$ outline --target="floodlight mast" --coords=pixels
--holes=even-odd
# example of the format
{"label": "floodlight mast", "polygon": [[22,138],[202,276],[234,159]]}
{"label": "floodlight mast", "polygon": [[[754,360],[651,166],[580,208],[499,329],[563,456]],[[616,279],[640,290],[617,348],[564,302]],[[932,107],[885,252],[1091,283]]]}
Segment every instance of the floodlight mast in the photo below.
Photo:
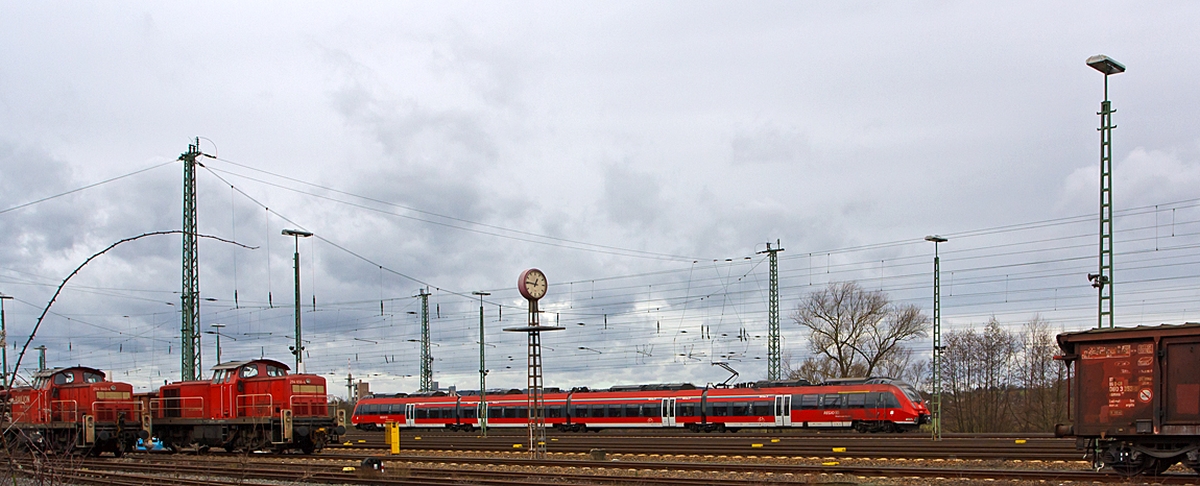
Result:
{"label": "floodlight mast", "polygon": [[1101,110],[1097,114],[1101,117],[1100,132],[1101,137],[1100,150],[1100,186],[1099,271],[1095,274],[1088,274],[1093,286],[1098,289],[1098,328],[1104,327],[1107,319],[1107,326],[1111,328],[1114,324],[1113,301],[1113,235],[1112,196],[1112,157],[1111,136],[1113,127],[1111,117],[1114,111],[1108,97],[1108,79],[1110,75],[1122,73],[1126,70],[1124,65],[1104,55],[1098,55],[1087,58],[1087,65],[1104,74],[1104,99],[1101,104]]}
{"label": "floodlight mast", "polygon": [[281,235],[288,236],[293,236],[295,245],[294,257],[295,305],[295,344],[291,351],[295,354],[296,371],[299,375],[305,373],[303,358],[304,348],[302,344],[302,336],[300,300],[300,260],[298,250],[298,239],[301,237],[310,237],[314,234],[307,231],[292,229],[284,229]]}
{"label": "floodlight mast", "polygon": [[941,416],[941,371],[943,346],[941,340],[940,269],[940,258],[938,252],[940,243],[948,241],[947,238],[936,235],[930,235],[923,238],[927,241],[933,242],[935,246],[933,293],[934,298],[933,309],[933,343],[932,368],[933,382],[931,419],[933,440],[941,441],[942,433],[940,420]]}

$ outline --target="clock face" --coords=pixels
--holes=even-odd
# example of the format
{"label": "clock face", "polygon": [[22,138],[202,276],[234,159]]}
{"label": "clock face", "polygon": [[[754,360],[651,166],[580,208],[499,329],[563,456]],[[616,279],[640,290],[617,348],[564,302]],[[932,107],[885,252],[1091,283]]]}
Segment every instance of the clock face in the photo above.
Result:
{"label": "clock face", "polygon": [[548,284],[544,273],[537,269],[529,269],[521,274],[518,286],[520,292],[527,300],[537,300],[543,297],[547,290]]}

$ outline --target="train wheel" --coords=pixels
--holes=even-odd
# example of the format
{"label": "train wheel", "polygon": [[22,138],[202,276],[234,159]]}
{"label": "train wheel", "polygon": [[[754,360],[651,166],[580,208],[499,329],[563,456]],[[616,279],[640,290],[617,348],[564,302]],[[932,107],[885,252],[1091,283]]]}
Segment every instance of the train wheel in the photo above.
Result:
{"label": "train wheel", "polygon": [[1132,449],[1127,444],[1113,443],[1099,455],[1105,465],[1122,477],[1131,477],[1143,474],[1155,474],[1159,465],[1159,461],[1153,457]]}
{"label": "train wheel", "polygon": [[1156,476],[1162,475],[1164,473],[1174,465],[1180,461],[1180,457],[1176,457],[1172,458],[1156,458],[1152,467],[1146,474]]}

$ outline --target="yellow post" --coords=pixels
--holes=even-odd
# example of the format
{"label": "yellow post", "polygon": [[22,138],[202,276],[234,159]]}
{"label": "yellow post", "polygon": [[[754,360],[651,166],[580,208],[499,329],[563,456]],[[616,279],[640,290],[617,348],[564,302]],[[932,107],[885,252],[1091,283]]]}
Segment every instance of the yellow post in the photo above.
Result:
{"label": "yellow post", "polygon": [[401,442],[400,435],[400,430],[398,424],[393,422],[389,424],[391,428],[386,432],[389,437],[389,443],[391,447],[391,454],[396,455],[400,453],[400,446]]}
{"label": "yellow post", "polygon": [[392,439],[391,432],[394,426],[395,426],[395,422],[389,421],[385,423],[385,436],[384,434],[385,445],[389,445],[392,443]]}

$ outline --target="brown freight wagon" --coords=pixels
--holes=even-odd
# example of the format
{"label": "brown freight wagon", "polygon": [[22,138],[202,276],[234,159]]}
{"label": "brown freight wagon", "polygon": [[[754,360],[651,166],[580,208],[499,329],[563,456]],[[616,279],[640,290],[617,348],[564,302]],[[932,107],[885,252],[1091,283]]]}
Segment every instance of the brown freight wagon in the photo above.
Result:
{"label": "brown freight wagon", "polygon": [[1078,447],[1092,452],[1095,461],[1124,476],[1160,474],[1180,461],[1200,473],[1200,322],[1177,325],[1141,326],[1130,328],[1096,329],[1057,335],[1057,341],[1064,354],[1060,357],[1074,368],[1070,392],[1070,419],[1073,423],[1056,426],[1056,436],[1076,437]]}

